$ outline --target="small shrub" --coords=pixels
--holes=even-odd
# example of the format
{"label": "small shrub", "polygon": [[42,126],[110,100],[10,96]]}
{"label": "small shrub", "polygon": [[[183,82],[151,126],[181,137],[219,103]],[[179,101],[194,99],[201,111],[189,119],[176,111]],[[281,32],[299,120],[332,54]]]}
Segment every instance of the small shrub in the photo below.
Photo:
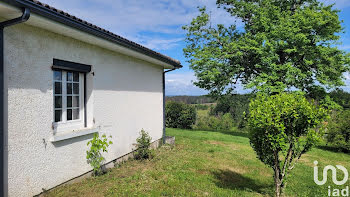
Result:
{"label": "small shrub", "polygon": [[105,134],[103,134],[101,138],[100,138],[98,133],[95,133],[93,139],[88,142],[87,145],[89,146],[90,144],[90,149],[87,151],[86,152],[87,156],[86,157],[87,161],[91,166],[93,169],[93,175],[98,176],[96,175],[100,175],[103,173],[102,166],[103,163],[105,159],[102,155],[102,152],[108,152],[107,149],[109,146],[109,145],[113,144],[112,141],[108,141],[108,140]]}
{"label": "small shrub", "polygon": [[350,110],[340,111],[329,123],[328,126],[328,132],[326,136],[326,139],[329,145],[336,148],[341,151],[348,152],[350,152]]}
{"label": "small shrub", "polygon": [[232,129],[234,125],[234,121],[230,113],[227,113],[223,115],[219,114],[218,116],[214,116],[210,115],[199,117],[194,128],[194,129],[201,130],[207,130],[224,131],[228,131]]}
{"label": "small shrub", "polygon": [[234,121],[230,113],[228,113],[224,114],[221,118],[220,129],[225,130],[231,130],[234,125]]}
{"label": "small shrub", "polygon": [[147,132],[142,129],[140,133],[140,137],[138,137],[136,141],[137,141],[136,146],[136,150],[134,153],[134,158],[137,160],[142,160],[152,158],[152,152],[150,149],[151,142],[151,138]]}
{"label": "small shrub", "polygon": [[211,128],[216,119],[212,120],[210,120],[212,116],[200,116],[197,121],[195,125],[194,124],[193,129],[200,130],[214,130]]}
{"label": "small shrub", "polygon": [[166,127],[177,128],[186,129],[190,129],[195,122],[196,120],[196,112],[195,107],[187,104],[171,101],[170,101],[166,103],[165,117],[166,115]]}

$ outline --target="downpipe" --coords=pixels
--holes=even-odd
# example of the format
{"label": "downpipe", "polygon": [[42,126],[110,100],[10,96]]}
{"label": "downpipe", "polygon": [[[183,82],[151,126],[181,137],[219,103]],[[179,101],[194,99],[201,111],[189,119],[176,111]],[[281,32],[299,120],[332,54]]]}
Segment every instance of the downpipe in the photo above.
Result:
{"label": "downpipe", "polygon": [[166,138],[166,130],[165,119],[166,121],[165,112],[165,74],[167,73],[175,70],[179,68],[174,68],[163,72],[163,77],[162,75],[163,83],[162,81],[163,89],[163,131],[162,144],[165,144]]}
{"label": "downpipe", "polygon": [[0,196],[8,196],[8,89],[6,79],[6,69],[4,63],[4,28],[21,23],[25,22],[29,19],[30,15],[30,10],[26,7],[22,12],[22,16],[9,20],[0,23],[0,90],[2,95],[0,97],[0,123],[1,127],[0,134],[0,155],[1,159],[0,166],[0,178],[1,176],[0,185]]}

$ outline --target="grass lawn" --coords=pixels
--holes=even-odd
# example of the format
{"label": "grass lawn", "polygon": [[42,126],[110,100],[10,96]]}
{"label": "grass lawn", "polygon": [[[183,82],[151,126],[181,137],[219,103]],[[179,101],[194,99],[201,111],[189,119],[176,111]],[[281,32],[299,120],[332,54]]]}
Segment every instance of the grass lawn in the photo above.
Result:
{"label": "grass lawn", "polygon": [[[273,196],[273,185],[272,170],[259,161],[249,144],[249,140],[244,134],[233,132],[196,131],[175,129],[167,129],[167,135],[176,137],[176,145],[173,149],[164,147],[157,150],[155,158],[149,161],[142,162],[131,160],[112,170],[102,176],[89,178],[79,183],[63,186],[52,191],[46,196],[241,196]],[[340,164],[350,170],[350,155],[316,148],[304,156],[292,172],[292,176],[288,178],[286,196],[328,196],[328,184],[337,188],[345,188],[331,184],[331,173],[328,173],[328,182],[323,186],[316,185],[313,180],[313,161],[318,160],[320,168],[320,175],[324,166]],[[338,180],[342,180],[342,173],[338,173]],[[350,185],[349,181],[346,185]]]}

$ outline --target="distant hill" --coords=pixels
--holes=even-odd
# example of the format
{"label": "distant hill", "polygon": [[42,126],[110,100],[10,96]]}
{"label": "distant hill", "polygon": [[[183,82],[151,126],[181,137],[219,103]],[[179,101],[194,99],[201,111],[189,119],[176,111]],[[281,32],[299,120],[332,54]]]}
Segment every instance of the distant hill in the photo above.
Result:
{"label": "distant hill", "polygon": [[[188,104],[198,104],[213,103],[217,103],[217,101],[209,96],[208,95],[196,96],[188,96],[182,95],[184,96],[166,96],[166,101],[171,101],[182,102]],[[335,102],[336,102],[345,109],[350,109],[350,93],[345,91],[341,89],[337,89],[325,94],[329,95]],[[231,94],[231,99],[236,101],[241,100],[248,100],[249,103],[250,98],[250,94],[233,94],[232,96]],[[317,100],[326,96],[321,93],[320,95],[314,94],[316,95],[308,95],[312,98],[313,98]]]}

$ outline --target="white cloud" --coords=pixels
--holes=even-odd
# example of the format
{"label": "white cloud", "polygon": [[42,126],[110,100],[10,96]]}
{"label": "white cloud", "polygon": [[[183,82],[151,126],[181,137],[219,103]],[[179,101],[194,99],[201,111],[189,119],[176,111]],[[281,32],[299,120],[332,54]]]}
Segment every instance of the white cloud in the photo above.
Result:
{"label": "white cloud", "polygon": [[344,73],[345,80],[350,80],[350,73],[348,72],[346,73]]}
{"label": "white cloud", "polygon": [[[158,34],[160,33],[167,34],[174,34],[176,38],[180,37],[184,37],[184,32],[181,27],[190,23],[192,19],[199,14],[197,8],[199,6],[206,6],[209,13],[211,13],[212,24],[231,24],[235,22],[233,18],[225,11],[217,8],[215,0],[145,0],[141,1],[137,0],[73,0],[40,0],[43,2],[68,12],[74,15],[129,39],[133,40],[156,50],[167,49],[177,46],[174,39],[166,39]],[[323,0],[326,4],[335,3],[337,8],[342,8],[350,6],[350,0]],[[145,37],[137,38],[140,34],[145,32],[150,33],[157,33],[154,38]],[[243,24],[237,22],[238,27]],[[166,43],[170,43],[168,46]]]}
{"label": "white cloud", "polygon": [[[170,96],[177,95],[203,95],[208,94],[208,91],[199,88],[194,85],[193,82],[197,80],[194,74],[194,72],[190,71],[186,71],[188,72],[176,73],[170,73],[166,74],[166,95],[172,95]],[[241,84],[237,84],[235,88],[236,92],[239,93],[248,93],[252,91],[244,88]]]}
{"label": "white cloud", "polygon": [[339,49],[344,50],[349,50],[350,49],[350,45],[341,45],[339,48]]}
{"label": "white cloud", "polygon": [[345,91],[350,92],[350,72],[346,72],[345,74],[344,72],[344,77],[345,79],[344,80],[345,86],[340,87]]}
{"label": "white cloud", "polygon": [[335,4],[335,6],[334,7],[338,9],[342,9],[350,6],[350,0],[323,0],[320,2],[324,2],[327,5],[336,3]]}
{"label": "white cloud", "polygon": [[189,71],[190,72],[176,73],[167,73],[166,76],[166,91],[165,91],[167,96],[180,95],[203,95],[208,93],[208,92],[193,85],[193,81],[196,81],[196,77],[195,77],[193,72]]}
{"label": "white cloud", "polygon": [[[181,41],[178,37],[184,37],[184,32],[181,27],[190,23],[192,19],[199,14],[196,6],[206,6],[208,10],[212,12],[211,16],[214,24],[222,23],[227,24],[232,22],[232,18],[228,13],[221,9],[218,10],[214,0],[180,0],[176,1],[172,0],[146,0],[142,1],[136,0],[130,0],[126,1],[120,0],[59,0],[41,0],[41,1],[97,25],[109,30],[117,34],[156,50],[167,49],[177,46],[176,42]],[[166,39],[158,33],[171,34],[177,39]],[[152,38],[145,36],[139,37],[140,34],[148,34],[153,33],[157,34]]]}
{"label": "white cloud", "polygon": [[153,38],[149,36],[137,36],[135,37],[131,37],[130,39],[138,43],[141,43],[146,47],[156,50],[167,50],[175,47],[179,45],[179,42],[183,41],[185,39],[181,38],[177,38],[165,39],[159,38],[161,39],[155,38]]}

